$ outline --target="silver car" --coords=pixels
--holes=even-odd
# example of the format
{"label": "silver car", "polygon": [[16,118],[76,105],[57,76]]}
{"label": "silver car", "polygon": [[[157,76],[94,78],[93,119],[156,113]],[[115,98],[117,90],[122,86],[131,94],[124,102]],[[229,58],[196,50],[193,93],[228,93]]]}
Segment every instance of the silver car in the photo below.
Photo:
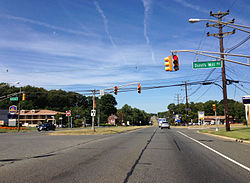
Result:
{"label": "silver car", "polygon": [[167,122],[162,122],[161,126],[161,130],[162,128],[166,128],[170,129],[170,124]]}

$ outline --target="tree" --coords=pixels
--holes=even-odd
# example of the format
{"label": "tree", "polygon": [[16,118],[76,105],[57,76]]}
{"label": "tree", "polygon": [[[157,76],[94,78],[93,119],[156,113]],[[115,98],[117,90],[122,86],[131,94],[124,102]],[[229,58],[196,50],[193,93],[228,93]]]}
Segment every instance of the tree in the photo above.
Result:
{"label": "tree", "polygon": [[117,104],[117,102],[114,96],[110,94],[105,94],[107,95],[102,96],[99,102],[98,102],[100,106],[101,116],[101,121],[105,121],[106,122],[108,117],[112,114],[116,114],[117,110],[117,108],[115,107]]}

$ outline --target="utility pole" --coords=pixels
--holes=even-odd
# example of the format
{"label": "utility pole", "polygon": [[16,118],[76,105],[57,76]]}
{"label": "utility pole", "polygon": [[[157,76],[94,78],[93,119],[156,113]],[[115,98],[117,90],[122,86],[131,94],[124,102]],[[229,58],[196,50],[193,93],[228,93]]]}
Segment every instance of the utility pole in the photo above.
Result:
{"label": "utility pole", "polygon": [[98,127],[100,127],[100,108],[98,108]]}
{"label": "utility pole", "polygon": [[177,94],[177,100],[178,110],[178,114],[180,114],[179,99],[179,94]]}
{"label": "utility pole", "polygon": [[188,103],[187,90],[187,81],[185,81],[185,87],[186,101],[186,110],[187,120],[186,124],[187,122],[187,127],[188,125],[188,106],[189,108]]}
{"label": "utility pole", "polygon": [[[220,10],[218,13],[214,13],[210,12],[210,16],[217,18],[219,23],[211,24],[209,25],[207,22],[207,27],[215,27],[219,28],[219,33],[213,34],[209,34],[209,32],[208,31],[207,36],[213,36],[219,38],[220,48],[221,57],[222,67],[222,80],[223,92],[224,108],[224,112],[226,123],[226,131],[230,131],[229,117],[228,110],[227,92],[226,83],[225,65],[224,56],[223,38],[227,35],[236,33],[234,29],[232,32],[227,32],[223,33],[222,28],[225,26],[220,22],[222,22],[222,18],[227,15],[229,15],[229,9],[226,13],[222,13]],[[234,20],[233,20],[229,23],[234,23]]]}
{"label": "utility pole", "polygon": [[20,87],[20,91],[19,94],[20,92],[19,97],[18,110],[18,125],[17,123],[18,129],[18,133],[20,130],[20,118],[21,104],[22,93],[21,90],[21,85]]}
{"label": "utility pole", "polygon": [[[93,112],[95,109],[95,88],[93,91]],[[94,117],[94,115],[92,115],[92,129],[95,133]]]}

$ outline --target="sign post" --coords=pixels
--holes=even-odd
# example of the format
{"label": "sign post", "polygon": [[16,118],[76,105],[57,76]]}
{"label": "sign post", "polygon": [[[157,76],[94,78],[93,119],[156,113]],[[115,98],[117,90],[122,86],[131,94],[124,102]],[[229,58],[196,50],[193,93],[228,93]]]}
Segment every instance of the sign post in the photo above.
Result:
{"label": "sign post", "polygon": [[71,116],[71,111],[69,109],[67,112],[66,110],[66,115],[68,118],[68,127],[70,127],[70,121],[69,117]]}

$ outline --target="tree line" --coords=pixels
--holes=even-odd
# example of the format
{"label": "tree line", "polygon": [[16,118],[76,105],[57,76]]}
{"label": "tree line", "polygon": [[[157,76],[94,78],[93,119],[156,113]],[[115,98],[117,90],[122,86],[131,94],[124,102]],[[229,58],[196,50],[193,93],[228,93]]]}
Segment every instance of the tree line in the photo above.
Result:
{"label": "tree line", "polygon": [[[36,109],[44,109],[53,110],[61,112],[64,112],[70,109],[72,116],[75,126],[81,126],[83,121],[90,124],[92,119],[90,111],[93,109],[93,103],[92,96],[85,96],[75,92],[69,92],[62,90],[47,90],[43,88],[39,88],[27,85],[27,86],[22,87],[22,92],[26,93],[26,101],[21,101],[22,97],[18,94],[21,105],[21,109],[29,110]],[[110,94],[107,94],[99,98],[95,96],[96,104],[96,115],[95,119],[100,121],[100,124],[106,124],[108,118],[112,113],[118,117],[117,122],[119,124],[125,123],[130,120],[130,124],[139,125],[139,124],[143,125],[147,124],[150,120],[151,115],[141,110],[131,107],[126,104],[119,110],[116,108],[117,102],[114,96]],[[0,87],[0,95],[1,99],[0,104],[0,109],[8,109],[10,105],[17,105],[18,101],[14,102],[9,100],[8,98],[4,99],[7,95],[15,93],[19,93],[20,89],[14,86],[9,85],[1,82]],[[57,122],[61,118],[63,118],[62,122],[67,125],[67,120],[65,115],[59,115],[59,113],[56,117]]]}
{"label": "tree line", "polygon": [[[177,114],[181,114],[182,118],[182,122],[190,122],[192,118],[193,123],[194,122],[198,122],[198,111],[204,111],[206,117],[207,116],[213,116],[216,114],[213,110],[213,103],[214,105],[215,103],[216,107],[217,116],[223,116],[224,114],[224,100],[218,101],[214,100],[210,100],[206,102],[205,103],[201,102],[196,103],[192,102],[188,104],[190,109],[187,114],[186,108],[187,108],[186,104],[180,103],[182,104],[176,105],[173,103],[169,104],[168,107],[168,111],[163,112],[159,113],[158,114],[159,117],[167,117],[173,124],[174,120],[174,116]],[[233,116],[232,117],[235,121],[236,122],[241,122],[246,123],[245,114],[245,109],[244,104],[241,103],[237,101],[230,99],[228,99],[228,106],[229,116]]]}

